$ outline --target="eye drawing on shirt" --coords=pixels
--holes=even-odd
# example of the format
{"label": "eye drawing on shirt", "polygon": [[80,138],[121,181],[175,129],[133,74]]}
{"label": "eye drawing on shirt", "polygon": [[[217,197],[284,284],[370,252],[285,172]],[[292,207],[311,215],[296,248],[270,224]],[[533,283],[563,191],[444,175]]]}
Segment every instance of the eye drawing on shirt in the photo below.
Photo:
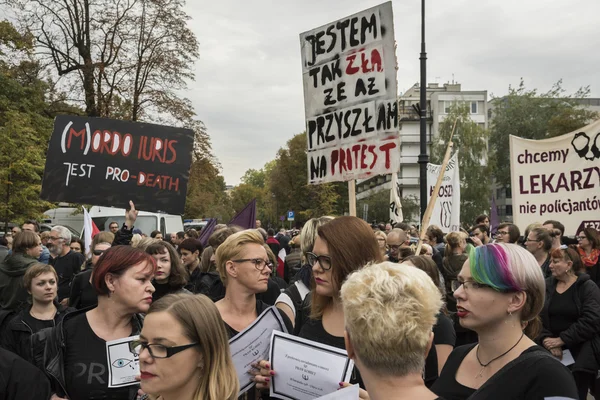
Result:
{"label": "eye drawing on shirt", "polygon": [[122,368],[128,365],[134,361],[124,358],[118,358],[120,359],[116,359],[112,364],[114,367],[118,368]]}

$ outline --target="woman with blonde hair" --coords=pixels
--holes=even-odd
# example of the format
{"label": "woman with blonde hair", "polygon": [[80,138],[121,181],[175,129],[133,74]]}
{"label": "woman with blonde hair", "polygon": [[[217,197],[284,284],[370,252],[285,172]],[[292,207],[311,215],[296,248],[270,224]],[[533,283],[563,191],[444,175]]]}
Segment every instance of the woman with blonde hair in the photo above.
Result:
{"label": "woman with blonde hair", "polygon": [[457,301],[457,315],[460,320],[460,325],[476,332],[479,338],[478,343],[457,347],[451,354],[439,378],[432,388],[435,393],[448,400],[479,399],[493,400],[516,399],[539,400],[551,398],[577,399],[577,390],[571,372],[544,349],[532,342],[540,334],[541,325],[539,314],[544,304],[545,282],[537,261],[528,251],[515,244],[497,243],[470,249],[469,256],[453,284],[454,296]]}
{"label": "woman with blonde hair", "polygon": [[382,231],[375,231],[374,234],[381,252],[384,259],[387,259],[387,235]]}
{"label": "woman with blonde hair", "polygon": [[204,295],[195,295],[183,294],[169,294],[152,304],[145,318],[139,341],[132,343],[132,350],[139,355],[141,388],[151,399],[168,400],[236,400],[239,389],[238,379],[229,349],[228,338],[224,324],[217,309],[212,301]]}
{"label": "woman with blonde hair", "polygon": [[349,357],[353,359],[363,378],[370,400],[389,400],[414,399],[433,400],[439,398],[426,387],[422,377],[426,356],[433,344],[432,328],[442,304],[440,291],[425,272],[411,266],[387,262],[369,265],[350,275],[342,286],[341,293],[345,324],[345,342]]}

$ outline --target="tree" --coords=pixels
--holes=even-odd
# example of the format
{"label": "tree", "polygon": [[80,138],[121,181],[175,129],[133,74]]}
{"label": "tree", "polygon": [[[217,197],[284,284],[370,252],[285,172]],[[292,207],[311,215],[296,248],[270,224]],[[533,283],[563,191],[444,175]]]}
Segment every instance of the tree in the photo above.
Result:
{"label": "tree", "polygon": [[229,198],[225,192],[225,182],[219,171],[208,158],[202,158],[197,160],[193,161],[190,173],[184,217],[189,218],[207,218],[212,217],[216,218],[221,222],[227,223],[232,216],[232,212]]}
{"label": "tree", "polygon": [[439,127],[439,134],[434,138],[432,148],[432,163],[441,164],[445,155],[448,143],[455,121],[456,126],[453,138],[454,150],[459,151],[458,160],[460,173],[461,199],[461,222],[465,225],[471,224],[478,215],[489,211],[490,201],[491,168],[488,162],[487,151],[488,131],[470,119],[470,111],[467,104],[456,102],[450,107],[450,111]]}
{"label": "tree", "polygon": [[537,89],[530,90],[525,87],[525,83],[522,79],[517,88],[509,87],[509,95],[491,100],[494,105],[490,139],[490,162],[493,167],[493,173],[497,182],[502,185],[510,188],[510,170],[509,135],[514,135],[522,138],[539,140],[553,137],[568,133],[586,125],[598,117],[597,113],[582,108],[576,100],[588,97],[590,92],[589,87],[583,87],[572,95],[565,95],[561,79],[547,92],[539,94]]}
{"label": "tree", "polygon": [[295,224],[300,224],[311,218],[326,215],[335,215],[340,197],[334,184],[308,185],[307,180],[307,143],[306,132],[296,135],[287,142],[287,146],[278,151],[274,167],[269,177],[269,184],[270,192],[275,196],[276,206],[281,213],[287,210],[292,210],[296,212]]}
{"label": "tree", "polygon": [[24,219],[40,217],[43,211],[52,205],[39,199],[46,147],[52,127],[51,111],[46,102],[50,88],[49,84],[41,79],[41,67],[31,59],[32,41],[28,35],[21,35],[9,22],[0,22],[0,43],[6,50],[0,49],[0,216],[6,223],[10,221],[22,222]]}
{"label": "tree", "polygon": [[42,61],[52,65],[59,77],[67,78],[65,84],[72,92],[72,99],[82,101],[85,105],[85,115],[113,117],[113,111],[121,117],[125,108],[128,112],[127,118],[135,121],[145,119],[160,122],[169,117],[179,121],[193,119],[194,113],[190,101],[179,97],[178,91],[185,88],[187,80],[193,80],[193,64],[198,56],[198,44],[193,32],[186,26],[189,18],[183,10],[184,0],[66,0],[58,1],[36,0],[6,0],[14,7],[18,19],[34,36]]}

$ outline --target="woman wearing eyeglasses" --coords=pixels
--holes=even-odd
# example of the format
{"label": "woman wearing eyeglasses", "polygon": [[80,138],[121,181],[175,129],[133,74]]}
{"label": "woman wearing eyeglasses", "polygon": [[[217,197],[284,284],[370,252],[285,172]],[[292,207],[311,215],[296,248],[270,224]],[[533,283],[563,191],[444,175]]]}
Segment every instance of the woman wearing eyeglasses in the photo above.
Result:
{"label": "woman wearing eyeglasses", "polygon": [[577,235],[578,242],[579,244],[577,249],[586,270],[594,282],[600,285],[600,234],[593,228],[589,227],[584,229]]}
{"label": "woman wearing eyeglasses", "polygon": [[600,290],[587,274],[582,273],[583,267],[579,256],[575,250],[568,248],[566,249],[556,249],[552,252],[550,268],[552,276],[546,279],[546,295],[542,315],[543,329],[538,341],[556,357],[562,359],[565,351],[569,351],[576,362],[570,366],[579,392],[579,398],[584,400],[600,366],[596,360],[600,355]]}
{"label": "woman wearing eyeglasses", "polygon": [[99,259],[102,254],[111,247],[111,243],[105,242],[101,242],[97,244],[92,243],[90,263],[91,267],[81,272],[75,276],[71,284],[71,290],[69,300],[70,306],[79,309],[83,309],[97,305],[98,299],[96,291],[92,284],[92,278],[93,270]]}
{"label": "woman wearing eyeglasses", "polygon": [[132,343],[132,349],[139,354],[141,389],[153,399],[168,400],[234,400],[239,390],[239,383],[229,349],[228,336],[218,310],[210,299],[203,295],[179,294],[170,294],[162,298],[151,306],[145,318],[139,341]]}
{"label": "woman wearing eyeglasses", "polygon": [[[216,265],[221,279],[225,287],[225,294],[224,298],[215,303],[223,321],[229,338],[233,337],[246,328],[264,311],[270,306],[257,299],[256,295],[267,291],[269,278],[273,270],[273,265],[266,252],[262,235],[255,230],[245,230],[229,236],[216,250]],[[278,309],[283,320],[289,332],[293,330],[291,322],[285,313]],[[250,399],[258,398],[253,388],[245,394],[245,398]]]}
{"label": "woman wearing eyeglasses", "polygon": [[154,288],[151,282],[156,269],[155,261],[149,254],[129,246],[113,246],[103,253],[94,269],[92,283],[98,295],[98,306],[92,309],[85,309],[68,314],[56,327],[49,330],[42,330],[32,337],[35,358],[37,354],[43,354],[43,360],[36,359],[39,368],[45,372],[50,379],[55,393],[51,400],[69,399],[74,400],[95,399],[134,400],[137,395],[137,385],[119,388],[108,388],[109,366],[107,361],[106,342],[129,337],[140,333],[142,325],[141,313],[146,313],[151,305]]}
{"label": "woman wearing eyeglasses", "polygon": [[[313,278],[311,294],[305,298],[303,305],[296,318],[295,332],[299,337],[332,346],[338,348],[345,349],[344,334],[345,329],[344,316],[340,295],[340,291],[342,284],[349,274],[363,267],[370,262],[381,262],[383,258],[370,226],[364,221],[356,217],[344,216],[335,219],[319,227],[318,234],[314,244],[313,251],[306,254],[308,263],[312,266]],[[259,363],[261,370],[255,378],[258,388],[268,388],[270,383],[270,376],[276,372],[270,370],[269,362],[263,360]],[[355,369],[351,381],[353,383],[362,383]]]}
{"label": "woman wearing eyeglasses", "polygon": [[453,286],[460,325],[478,333],[479,343],[457,347],[451,354],[439,378],[431,389],[441,397],[450,400],[508,399],[539,400],[555,397],[577,399],[577,391],[571,372],[544,349],[532,342],[540,332],[541,326],[538,316],[543,307],[545,286],[544,278],[536,260],[528,251],[517,245],[504,243],[484,245],[470,250],[468,259],[464,264]]}

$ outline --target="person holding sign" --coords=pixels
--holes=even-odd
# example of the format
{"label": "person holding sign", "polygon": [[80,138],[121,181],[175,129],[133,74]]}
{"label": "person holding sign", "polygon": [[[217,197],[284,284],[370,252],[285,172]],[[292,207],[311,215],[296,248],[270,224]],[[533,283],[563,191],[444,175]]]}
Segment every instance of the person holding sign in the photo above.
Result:
{"label": "person holding sign", "polygon": [[341,294],[346,330],[344,334],[347,352],[361,372],[370,400],[409,400],[414,399],[431,400],[440,398],[425,386],[422,376],[426,355],[433,345],[433,327],[442,304],[441,293],[426,272],[410,265],[386,262],[370,265],[350,275],[341,288]]}
{"label": "person holding sign", "polygon": [[[270,306],[257,299],[256,295],[267,291],[269,278],[274,266],[267,256],[262,235],[255,230],[245,230],[229,236],[218,248],[216,252],[216,262],[217,270],[225,287],[225,297],[215,303],[218,310],[225,324],[226,330],[230,339],[234,337],[253,323]],[[292,332],[293,328],[290,320],[284,312],[277,309],[288,331]],[[255,398],[255,392],[252,388],[246,397],[250,400]]]}
{"label": "person holding sign", "polygon": [[[314,244],[313,251],[307,253],[307,261],[312,267],[313,276],[312,291],[305,299],[296,319],[295,332],[299,337],[345,350],[344,333],[344,314],[340,297],[340,291],[342,284],[349,274],[360,269],[370,262],[381,262],[383,258],[371,227],[364,220],[351,216],[343,216],[335,219],[319,227],[318,234]],[[255,378],[258,388],[269,388],[270,377],[277,374],[271,370],[268,361],[264,360],[259,363],[260,372]],[[360,377],[355,370],[351,379],[351,383],[362,383]]]}
{"label": "person holding sign", "polygon": [[[151,282],[156,269],[154,258],[141,250],[126,246],[114,246],[104,252],[97,263],[93,274],[92,283],[98,294],[98,304],[96,308],[82,310],[67,314],[63,320],[52,329],[40,331],[32,337],[35,354],[43,354],[43,363],[37,366],[46,372],[51,381],[55,394],[52,399],[82,400],[92,398],[110,398],[116,400],[129,400],[136,397],[137,385],[109,388],[109,369],[117,365],[108,365],[106,342],[138,335],[142,326],[142,319],[139,313],[146,313],[151,305],[154,288]],[[122,360],[118,367],[129,368],[133,360]]]}
{"label": "person holding sign", "polygon": [[237,396],[239,384],[232,360],[227,339],[227,333],[218,311],[212,301],[206,296],[181,293],[166,295],[151,306],[145,319],[140,339],[131,343],[135,352],[139,355],[141,388],[144,393],[163,400],[234,400]]}
{"label": "person holding sign", "polygon": [[501,243],[482,246],[470,249],[468,258],[453,284],[454,296],[457,301],[457,314],[461,326],[473,330],[478,334],[479,342],[458,347],[452,352],[439,378],[432,387],[433,392],[449,400],[479,399],[494,400],[517,399],[541,400],[555,397],[577,399],[577,390],[571,372],[544,349],[532,342],[540,332],[541,324],[538,316],[543,307],[545,284],[541,270],[533,255],[518,245]]}

